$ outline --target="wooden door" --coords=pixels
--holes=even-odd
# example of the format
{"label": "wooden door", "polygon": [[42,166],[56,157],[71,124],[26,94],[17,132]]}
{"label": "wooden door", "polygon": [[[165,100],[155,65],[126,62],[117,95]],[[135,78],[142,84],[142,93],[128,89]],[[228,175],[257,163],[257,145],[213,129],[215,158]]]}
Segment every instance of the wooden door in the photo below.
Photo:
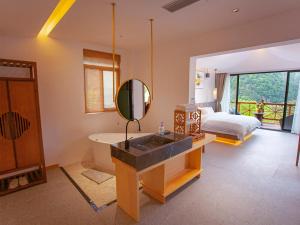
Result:
{"label": "wooden door", "polygon": [[39,132],[39,117],[35,87],[35,83],[31,81],[9,81],[9,88],[10,98],[11,110],[14,114],[15,140],[15,144],[17,163],[18,168],[24,168],[37,165],[40,165],[41,160],[41,146]]}
{"label": "wooden door", "polygon": [[16,164],[15,160],[13,142],[11,138],[11,129],[9,119],[10,121],[9,114],[9,106],[8,97],[7,82],[5,81],[0,81],[0,173],[10,170],[12,170],[16,168]]}

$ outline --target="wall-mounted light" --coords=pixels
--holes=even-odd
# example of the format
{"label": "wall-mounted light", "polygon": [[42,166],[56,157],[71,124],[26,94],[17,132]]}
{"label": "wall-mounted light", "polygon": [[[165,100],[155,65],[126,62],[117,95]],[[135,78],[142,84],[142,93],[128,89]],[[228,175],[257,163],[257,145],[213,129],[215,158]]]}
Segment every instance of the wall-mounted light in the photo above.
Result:
{"label": "wall-mounted light", "polygon": [[210,74],[208,68],[206,70],[205,77],[208,78],[210,77]]}
{"label": "wall-mounted light", "polygon": [[217,88],[214,88],[213,91],[213,95],[215,101],[217,98]]}
{"label": "wall-mounted light", "polygon": [[234,13],[238,13],[239,12],[239,8],[235,8],[231,11]]}
{"label": "wall-mounted light", "polygon": [[38,38],[48,36],[49,34],[59,22],[72,6],[75,2],[77,0],[60,0],[59,2],[49,17],[46,22],[43,26],[38,35]]}

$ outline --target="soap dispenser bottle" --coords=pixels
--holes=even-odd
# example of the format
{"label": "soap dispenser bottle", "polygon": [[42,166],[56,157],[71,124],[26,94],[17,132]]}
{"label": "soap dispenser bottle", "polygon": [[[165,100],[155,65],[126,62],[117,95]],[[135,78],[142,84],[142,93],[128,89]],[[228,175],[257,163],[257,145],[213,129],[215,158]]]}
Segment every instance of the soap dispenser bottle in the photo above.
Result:
{"label": "soap dispenser bottle", "polygon": [[159,134],[162,135],[164,135],[165,131],[164,124],[164,122],[160,122],[159,130]]}

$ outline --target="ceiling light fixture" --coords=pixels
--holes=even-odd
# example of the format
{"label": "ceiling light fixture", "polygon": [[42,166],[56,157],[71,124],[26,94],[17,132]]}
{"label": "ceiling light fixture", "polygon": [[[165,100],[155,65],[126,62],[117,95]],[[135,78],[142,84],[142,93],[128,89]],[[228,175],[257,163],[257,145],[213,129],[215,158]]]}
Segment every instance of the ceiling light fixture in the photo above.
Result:
{"label": "ceiling light fixture", "polygon": [[235,8],[231,11],[234,13],[238,13],[239,12],[239,8]]}
{"label": "ceiling light fixture", "polygon": [[199,0],[176,0],[172,1],[168,3],[161,7],[172,13],[183,8],[188,6],[196,2],[201,1]]}
{"label": "ceiling light fixture", "polygon": [[77,0],[60,0],[59,2],[49,17],[46,22],[43,26],[38,35],[38,38],[48,36],[49,34],[55,27],[59,22],[72,6],[75,2]]}

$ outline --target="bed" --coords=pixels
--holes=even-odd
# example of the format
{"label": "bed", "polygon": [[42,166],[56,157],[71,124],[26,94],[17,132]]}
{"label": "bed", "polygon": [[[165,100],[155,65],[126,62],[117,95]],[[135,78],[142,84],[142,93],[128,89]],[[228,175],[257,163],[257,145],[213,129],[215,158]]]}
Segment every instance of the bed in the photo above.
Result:
{"label": "bed", "polygon": [[239,115],[235,115],[223,112],[214,112],[212,103],[210,104],[206,103],[205,105],[201,104],[199,108],[201,111],[202,116],[201,117],[201,130],[207,133],[211,133],[217,135],[217,141],[226,143],[231,144],[238,145],[250,138],[253,131],[257,128],[261,126],[261,122],[257,118],[248,116]]}

